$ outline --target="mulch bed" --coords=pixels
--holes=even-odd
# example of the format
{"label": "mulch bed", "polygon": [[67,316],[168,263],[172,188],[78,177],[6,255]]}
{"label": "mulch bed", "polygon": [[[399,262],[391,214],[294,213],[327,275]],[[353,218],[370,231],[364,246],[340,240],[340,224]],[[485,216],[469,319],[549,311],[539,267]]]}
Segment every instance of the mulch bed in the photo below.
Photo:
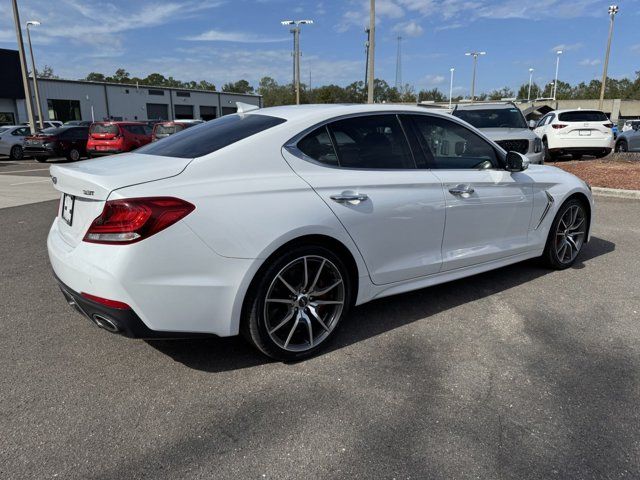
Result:
{"label": "mulch bed", "polygon": [[571,173],[588,182],[591,186],[621,189],[640,190],[640,154],[636,153],[614,153],[602,159],[591,159],[572,161],[561,161],[547,163]]}

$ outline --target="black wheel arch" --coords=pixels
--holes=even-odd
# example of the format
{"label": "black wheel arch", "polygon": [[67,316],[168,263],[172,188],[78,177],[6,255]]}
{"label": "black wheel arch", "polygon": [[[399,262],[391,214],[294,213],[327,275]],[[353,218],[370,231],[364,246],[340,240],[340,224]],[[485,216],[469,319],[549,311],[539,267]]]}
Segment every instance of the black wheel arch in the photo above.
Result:
{"label": "black wheel arch", "polygon": [[589,236],[591,224],[591,204],[588,198],[584,193],[580,192],[576,192],[571,195],[565,199],[560,208],[569,201],[573,199],[580,201],[583,205],[585,209],[586,213],[586,217],[587,223],[586,231],[584,243],[588,243]]}

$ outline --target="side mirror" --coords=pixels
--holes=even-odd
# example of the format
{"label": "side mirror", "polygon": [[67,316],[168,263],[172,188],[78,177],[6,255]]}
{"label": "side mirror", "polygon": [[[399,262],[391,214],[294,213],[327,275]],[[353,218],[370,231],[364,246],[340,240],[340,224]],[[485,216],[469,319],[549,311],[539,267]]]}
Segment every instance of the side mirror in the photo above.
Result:
{"label": "side mirror", "polygon": [[536,128],[537,122],[534,120],[529,120],[528,124],[530,129],[532,129],[532,130]]}
{"label": "side mirror", "polygon": [[530,162],[528,158],[524,155],[514,151],[509,151],[506,156],[506,165],[505,170],[512,172],[520,172],[526,170],[528,167]]}

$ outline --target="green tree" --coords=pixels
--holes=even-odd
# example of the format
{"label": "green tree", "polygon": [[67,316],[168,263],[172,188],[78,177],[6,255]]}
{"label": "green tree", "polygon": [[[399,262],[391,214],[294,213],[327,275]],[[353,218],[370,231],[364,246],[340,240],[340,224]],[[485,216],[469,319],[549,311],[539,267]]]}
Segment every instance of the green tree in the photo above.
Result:
{"label": "green tree", "polygon": [[48,65],[45,65],[42,70],[38,73],[38,77],[43,78],[53,79],[57,79],[60,77],[56,75],[55,75],[52,67]]}
{"label": "green tree", "polygon": [[494,90],[488,94],[489,99],[492,100],[500,100],[503,98],[513,98],[514,94],[513,90],[508,87],[502,87],[504,88],[498,90]]}
{"label": "green tree", "polygon": [[254,89],[247,80],[242,79],[238,81],[226,83],[222,88],[222,91],[226,92],[241,93],[254,93]]}
{"label": "green tree", "polygon": [[84,80],[98,82],[104,82],[106,78],[104,74],[95,72],[90,72],[85,78]]}
{"label": "green tree", "polygon": [[258,93],[263,96],[263,103],[265,107],[280,105],[289,105],[295,103],[295,96],[291,85],[280,85],[272,77],[264,77],[259,81]]}
{"label": "green tree", "polygon": [[418,102],[426,101],[445,102],[448,98],[436,87],[430,90],[421,90],[418,94]]}

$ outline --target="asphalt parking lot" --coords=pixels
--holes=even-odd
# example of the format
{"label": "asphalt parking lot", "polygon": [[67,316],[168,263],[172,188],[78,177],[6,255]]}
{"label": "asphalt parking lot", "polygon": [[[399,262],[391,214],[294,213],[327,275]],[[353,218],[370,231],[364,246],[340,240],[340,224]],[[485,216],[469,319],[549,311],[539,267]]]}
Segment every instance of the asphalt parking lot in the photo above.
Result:
{"label": "asphalt parking lot", "polygon": [[[57,200],[0,208],[1,263],[0,278],[0,478],[158,479],[191,478],[398,478],[505,478],[640,478],[640,253],[640,201],[597,198],[597,215],[592,238],[573,269],[553,273],[530,261],[452,283],[373,302],[356,309],[327,353],[297,364],[270,363],[238,338],[148,342],[121,338],[98,329],[67,306],[52,278],[45,247],[46,234],[57,209]],[[45,166],[3,165],[0,172],[43,168],[37,172],[8,173],[23,178],[48,176]]]}

